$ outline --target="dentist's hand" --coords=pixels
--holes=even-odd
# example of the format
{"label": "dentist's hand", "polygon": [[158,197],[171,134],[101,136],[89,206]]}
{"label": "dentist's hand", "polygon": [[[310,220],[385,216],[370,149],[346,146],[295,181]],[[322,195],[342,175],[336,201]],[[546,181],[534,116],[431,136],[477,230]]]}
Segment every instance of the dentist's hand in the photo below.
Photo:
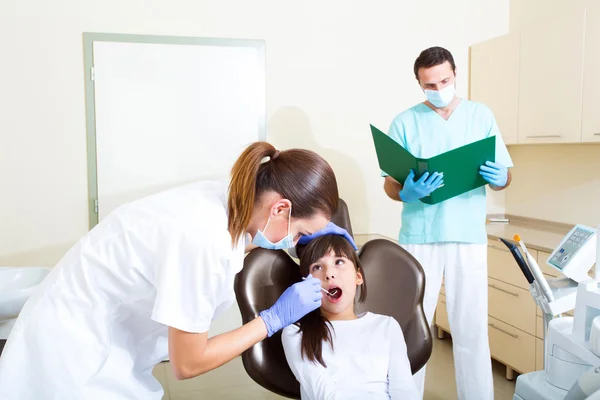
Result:
{"label": "dentist's hand", "polygon": [[399,194],[400,199],[404,202],[412,202],[427,196],[443,185],[443,175],[436,172],[430,175],[428,172],[424,173],[418,181],[414,181],[415,174],[413,170],[411,170]]}
{"label": "dentist's hand", "polygon": [[322,297],[321,288],[321,280],[308,275],[307,279],[297,283],[287,288],[272,307],[266,310],[262,311],[259,315],[265,323],[269,338],[278,331],[297,321],[307,314],[321,306]]}
{"label": "dentist's hand", "polygon": [[326,227],[321,230],[316,232],[311,235],[303,236],[299,239],[298,244],[304,245],[307,244],[314,239],[321,236],[330,234],[334,235],[338,235],[342,236],[351,243],[355,250],[359,250],[358,249],[353,239],[349,233],[344,229],[336,225],[332,222],[329,222]]}
{"label": "dentist's hand", "polygon": [[499,187],[503,187],[507,184],[508,178],[508,168],[500,164],[488,161],[480,167],[480,173],[487,182],[494,186]]}

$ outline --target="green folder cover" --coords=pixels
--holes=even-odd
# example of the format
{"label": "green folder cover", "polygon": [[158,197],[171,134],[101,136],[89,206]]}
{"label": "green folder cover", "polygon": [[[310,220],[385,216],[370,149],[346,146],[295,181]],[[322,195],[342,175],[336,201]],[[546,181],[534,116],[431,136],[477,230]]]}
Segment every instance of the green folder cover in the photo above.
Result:
{"label": "green folder cover", "polygon": [[444,185],[420,201],[427,204],[436,204],[479,187],[488,184],[479,173],[480,166],[487,161],[495,161],[495,148],[496,138],[492,136],[449,151],[427,159],[416,157],[387,135],[371,125],[371,129],[380,169],[400,183],[404,183],[411,169],[415,171],[416,179],[420,178],[425,172],[431,173],[436,172],[444,174]]}

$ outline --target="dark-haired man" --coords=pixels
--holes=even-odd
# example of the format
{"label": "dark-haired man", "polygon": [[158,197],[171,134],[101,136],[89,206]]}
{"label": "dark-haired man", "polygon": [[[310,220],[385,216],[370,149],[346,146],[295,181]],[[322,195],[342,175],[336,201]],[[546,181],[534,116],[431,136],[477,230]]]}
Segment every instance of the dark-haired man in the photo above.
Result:
{"label": "dark-haired man", "polygon": [[[482,400],[493,399],[494,394],[488,338],[487,281],[486,190],[481,187],[438,204],[428,205],[418,201],[443,185],[443,175],[434,172],[415,181],[413,173],[401,184],[385,174],[384,190],[391,199],[403,202],[402,221],[399,243],[419,261],[426,274],[424,305],[426,317],[431,325],[442,281],[445,277],[446,304],[453,340],[454,365],[459,399],[469,400],[473,399]],[[490,136],[496,136],[496,162],[489,161],[479,169],[492,190],[503,190],[510,184],[511,178],[508,168],[514,165],[502,139],[493,114],[487,106],[455,96],[456,66],[451,53],[442,47],[433,47],[423,51],[415,61],[414,74],[427,100],[399,114],[392,123],[388,135],[417,157],[427,158]],[[425,374],[425,367],[415,375],[417,386],[423,395]]]}

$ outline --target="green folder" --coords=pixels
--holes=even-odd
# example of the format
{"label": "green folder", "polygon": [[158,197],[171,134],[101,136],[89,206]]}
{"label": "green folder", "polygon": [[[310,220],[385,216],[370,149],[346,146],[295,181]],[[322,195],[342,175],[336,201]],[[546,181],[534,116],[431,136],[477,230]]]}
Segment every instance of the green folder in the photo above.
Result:
{"label": "green folder", "polygon": [[495,161],[495,148],[496,138],[492,136],[449,151],[427,159],[416,157],[387,135],[371,125],[371,129],[380,169],[400,183],[404,183],[411,169],[415,171],[416,179],[420,178],[425,172],[431,173],[436,172],[444,174],[444,185],[420,201],[429,205],[439,203],[487,184],[483,177],[479,173],[480,166],[487,161]]}

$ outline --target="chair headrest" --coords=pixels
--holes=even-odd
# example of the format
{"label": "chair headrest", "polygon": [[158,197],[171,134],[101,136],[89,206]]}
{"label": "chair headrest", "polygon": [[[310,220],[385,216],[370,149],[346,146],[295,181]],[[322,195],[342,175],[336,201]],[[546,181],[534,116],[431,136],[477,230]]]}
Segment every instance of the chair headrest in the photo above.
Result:
{"label": "chair headrest", "polygon": [[345,201],[340,198],[339,203],[338,209],[336,213],[332,218],[331,221],[338,226],[345,229],[352,237],[354,237],[353,233],[349,214],[348,207]]}

